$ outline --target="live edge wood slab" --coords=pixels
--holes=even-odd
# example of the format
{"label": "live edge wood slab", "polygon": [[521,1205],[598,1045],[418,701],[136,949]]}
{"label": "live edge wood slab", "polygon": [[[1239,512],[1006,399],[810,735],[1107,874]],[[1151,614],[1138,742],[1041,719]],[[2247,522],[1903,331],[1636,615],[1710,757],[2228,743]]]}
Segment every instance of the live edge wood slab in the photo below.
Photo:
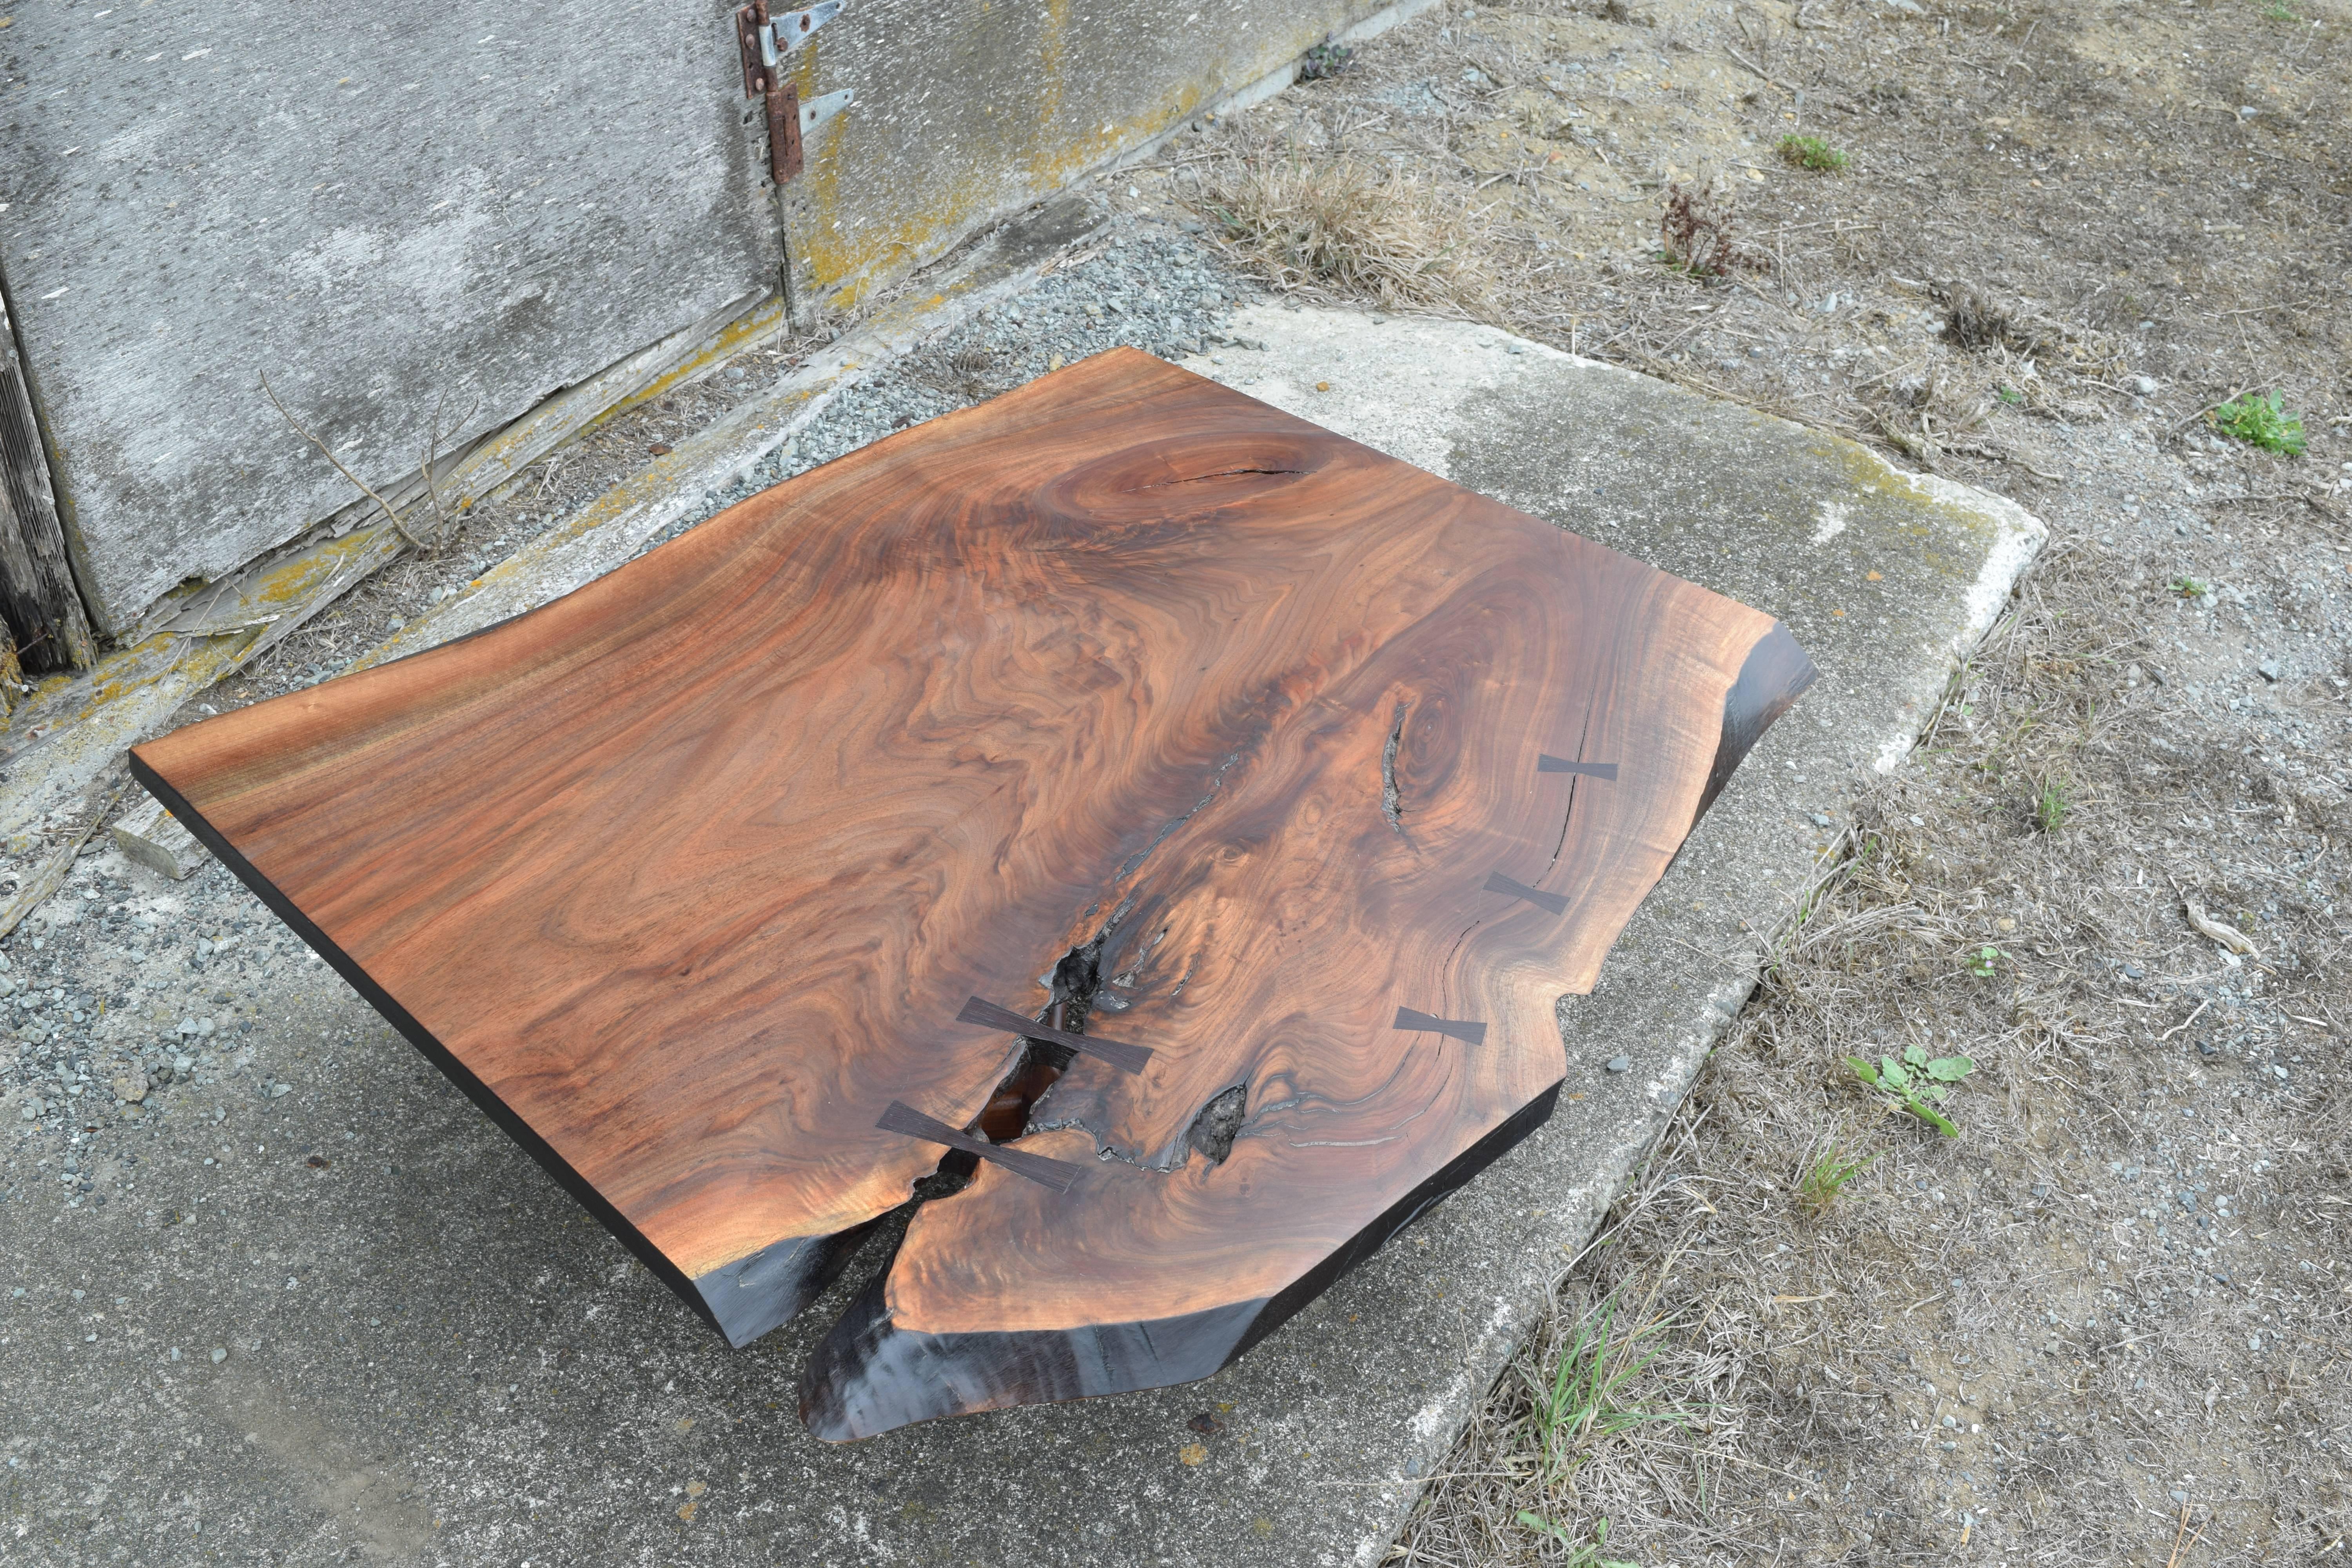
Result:
{"label": "live edge wood slab", "polygon": [[747,1343],[814,1300],[877,1223],[932,1177],[898,1247],[809,1361],[802,1414],[820,1437],[855,1438],[931,1416],[1186,1382],[1221,1368],[1549,1116],[1565,1068],[1554,1004],[1592,985],[1604,952],[1752,742],[1812,679],[1807,658],[1775,620],[1139,353],[1116,351],[883,441],[765,492],[565,598],[462,641],[194,725],[133,751],[137,777],[732,1344]]}

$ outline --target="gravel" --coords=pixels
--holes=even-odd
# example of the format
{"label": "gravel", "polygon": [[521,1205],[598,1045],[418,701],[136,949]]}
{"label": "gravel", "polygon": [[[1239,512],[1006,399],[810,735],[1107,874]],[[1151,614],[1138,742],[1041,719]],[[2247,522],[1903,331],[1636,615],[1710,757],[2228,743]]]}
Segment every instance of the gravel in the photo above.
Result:
{"label": "gravel", "polygon": [[141,1198],[142,1152],[155,1149],[167,1118],[184,1127],[223,1120],[232,1096],[283,1097],[300,1077],[296,1061],[257,1059],[289,1054],[254,1033],[269,984],[288,975],[320,972],[296,937],[215,863],[181,882],[168,881],[110,847],[94,846],[78,861],[65,886],[0,945],[0,1125],[15,1131],[0,1152],[0,1203],[100,1207]]}

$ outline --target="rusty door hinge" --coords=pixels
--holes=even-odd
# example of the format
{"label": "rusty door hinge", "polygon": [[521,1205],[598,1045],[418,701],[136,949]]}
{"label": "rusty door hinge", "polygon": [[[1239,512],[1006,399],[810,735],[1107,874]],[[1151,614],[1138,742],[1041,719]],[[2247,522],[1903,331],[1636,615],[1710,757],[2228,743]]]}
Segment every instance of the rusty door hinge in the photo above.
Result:
{"label": "rusty door hinge", "polygon": [[770,143],[772,178],[779,185],[794,178],[803,167],[803,133],[845,107],[855,96],[845,89],[801,104],[796,84],[785,79],[782,67],[784,57],[801,46],[818,28],[839,14],[845,0],[824,0],[819,5],[771,16],[766,0],[755,0],[734,14],[747,97],[763,98]]}

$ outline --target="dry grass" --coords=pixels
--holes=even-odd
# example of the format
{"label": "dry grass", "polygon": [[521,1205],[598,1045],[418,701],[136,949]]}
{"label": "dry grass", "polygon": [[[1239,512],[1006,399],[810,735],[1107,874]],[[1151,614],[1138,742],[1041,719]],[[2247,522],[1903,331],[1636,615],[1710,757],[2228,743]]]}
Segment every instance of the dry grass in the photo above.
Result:
{"label": "dry grass", "polygon": [[1709,1213],[1709,1178],[1692,1169],[1696,1124],[1683,1118],[1553,1299],[1549,1314],[1460,1442],[1453,1461],[1435,1478],[1405,1551],[1407,1562],[1459,1565],[1578,1559],[1579,1549],[1609,1555],[1660,1529],[1702,1531],[1725,1472],[1744,1464],[1748,1324],[1734,1301],[1689,1294],[1676,1284],[1675,1266],[1694,1243],[1693,1215]]}
{"label": "dry grass", "polygon": [[1945,331],[1948,340],[1962,348],[1978,350],[2011,343],[2017,336],[2015,324],[2009,314],[1974,287],[1961,285],[1951,289]]}
{"label": "dry grass", "polygon": [[1244,147],[1215,163],[1203,181],[1197,205],[1218,226],[1229,248],[1279,291],[1358,298],[1392,309],[1412,308],[1485,320],[1494,320],[1498,282],[1491,247],[1478,241],[1480,216],[1458,191],[1444,190],[1370,160],[1293,144]]}

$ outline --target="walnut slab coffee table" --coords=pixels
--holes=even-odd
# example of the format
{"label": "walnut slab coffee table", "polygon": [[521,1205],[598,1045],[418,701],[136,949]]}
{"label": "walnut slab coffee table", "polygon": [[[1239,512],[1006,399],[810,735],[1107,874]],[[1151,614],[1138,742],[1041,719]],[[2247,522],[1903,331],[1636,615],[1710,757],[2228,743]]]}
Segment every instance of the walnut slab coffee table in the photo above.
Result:
{"label": "walnut slab coffee table", "polygon": [[880,1221],[926,1190],[898,1246],[809,1361],[802,1413],[821,1437],[860,1437],[924,1417],[1182,1383],[1222,1367],[1548,1117],[1565,1070],[1555,1001],[1591,986],[1605,952],[1754,740],[1812,679],[1810,663],[1775,620],[1141,353],[1120,350],[882,441],[769,490],[562,599],[468,638],[191,726],[133,752],[136,776],[730,1343],[747,1343],[814,1301]]}

